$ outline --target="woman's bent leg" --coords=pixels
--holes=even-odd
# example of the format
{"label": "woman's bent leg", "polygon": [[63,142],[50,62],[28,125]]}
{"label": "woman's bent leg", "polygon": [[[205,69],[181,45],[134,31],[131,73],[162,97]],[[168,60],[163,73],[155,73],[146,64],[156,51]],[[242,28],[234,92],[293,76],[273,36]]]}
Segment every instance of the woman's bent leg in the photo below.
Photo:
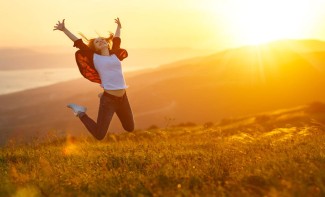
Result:
{"label": "woman's bent leg", "polygon": [[115,111],[115,107],[114,103],[109,100],[109,98],[102,96],[100,100],[100,102],[97,119],[97,123],[93,120],[86,114],[81,114],[79,117],[80,119],[88,130],[96,139],[101,140],[105,137],[106,134],[111,121]]}
{"label": "woman's bent leg", "polygon": [[129,103],[127,95],[125,94],[119,104],[119,105],[116,110],[116,113],[119,118],[121,122],[123,127],[125,130],[130,132],[134,130],[134,120],[132,110]]}

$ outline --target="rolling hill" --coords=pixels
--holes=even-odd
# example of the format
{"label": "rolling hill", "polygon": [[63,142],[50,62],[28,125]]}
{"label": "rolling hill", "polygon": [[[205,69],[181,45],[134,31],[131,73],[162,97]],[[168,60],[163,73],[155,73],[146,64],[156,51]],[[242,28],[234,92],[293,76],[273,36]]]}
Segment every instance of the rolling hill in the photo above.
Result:
{"label": "rolling hill", "polygon": [[[259,46],[248,46],[224,51],[207,56],[187,59],[164,65],[154,69],[146,70],[136,73],[127,73],[126,78],[129,85],[128,94],[134,113],[137,129],[143,129],[153,125],[160,127],[185,122],[203,123],[208,122],[215,122],[225,118],[245,115],[280,109],[285,109],[317,101],[325,102],[325,93],[323,89],[325,81],[324,63],[325,59],[324,43],[319,41],[291,41],[275,42]],[[96,119],[99,101],[97,94],[101,92],[99,85],[91,83],[84,79],[76,80],[18,93],[0,96],[0,117],[1,139],[5,140],[12,137],[19,137],[42,135],[50,131],[61,133],[86,134],[86,130],[79,120],[73,116],[70,110],[65,107],[67,103],[74,102],[88,107],[90,116]],[[115,117],[108,131],[113,132],[122,131],[120,124]]]}

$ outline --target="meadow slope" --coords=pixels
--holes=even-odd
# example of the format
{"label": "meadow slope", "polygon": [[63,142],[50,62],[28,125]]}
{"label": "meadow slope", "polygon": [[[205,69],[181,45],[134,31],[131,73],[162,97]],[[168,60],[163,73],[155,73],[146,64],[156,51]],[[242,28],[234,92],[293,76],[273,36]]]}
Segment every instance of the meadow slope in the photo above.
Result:
{"label": "meadow slope", "polygon": [[31,143],[23,145],[17,145],[13,140],[7,146],[0,149],[0,196],[71,196],[285,196],[325,196],[325,104],[319,103],[314,103],[309,105],[250,116],[225,119],[216,124],[195,125],[190,123],[128,133],[116,134],[111,134],[103,141],[99,142],[89,138],[76,138],[72,137],[58,138],[49,132],[47,142],[36,139]]}

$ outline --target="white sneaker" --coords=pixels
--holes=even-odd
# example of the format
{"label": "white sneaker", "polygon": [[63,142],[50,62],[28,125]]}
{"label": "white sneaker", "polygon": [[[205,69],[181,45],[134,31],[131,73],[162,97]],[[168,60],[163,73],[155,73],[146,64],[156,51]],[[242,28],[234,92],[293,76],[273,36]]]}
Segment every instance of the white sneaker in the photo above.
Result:
{"label": "white sneaker", "polygon": [[84,112],[84,114],[87,110],[87,108],[82,106],[77,105],[72,103],[71,103],[67,105],[67,107],[72,109],[74,113],[75,116],[77,116],[80,114],[78,113]]}

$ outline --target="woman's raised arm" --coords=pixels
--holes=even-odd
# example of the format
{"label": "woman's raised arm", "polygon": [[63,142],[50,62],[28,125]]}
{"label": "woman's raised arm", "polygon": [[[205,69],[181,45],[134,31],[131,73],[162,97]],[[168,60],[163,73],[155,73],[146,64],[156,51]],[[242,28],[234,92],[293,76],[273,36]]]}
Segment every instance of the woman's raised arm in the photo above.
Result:
{"label": "woman's raised arm", "polygon": [[122,28],[119,18],[117,18],[116,17],[115,22],[117,25],[117,27],[114,37],[120,37],[120,29]]}
{"label": "woman's raised arm", "polygon": [[59,30],[63,32],[74,42],[79,39],[80,38],[78,38],[68,30],[65,26],[65,19],[63,19],[62,22],[58,21],[59,22],[55,25],[53,30]]}

